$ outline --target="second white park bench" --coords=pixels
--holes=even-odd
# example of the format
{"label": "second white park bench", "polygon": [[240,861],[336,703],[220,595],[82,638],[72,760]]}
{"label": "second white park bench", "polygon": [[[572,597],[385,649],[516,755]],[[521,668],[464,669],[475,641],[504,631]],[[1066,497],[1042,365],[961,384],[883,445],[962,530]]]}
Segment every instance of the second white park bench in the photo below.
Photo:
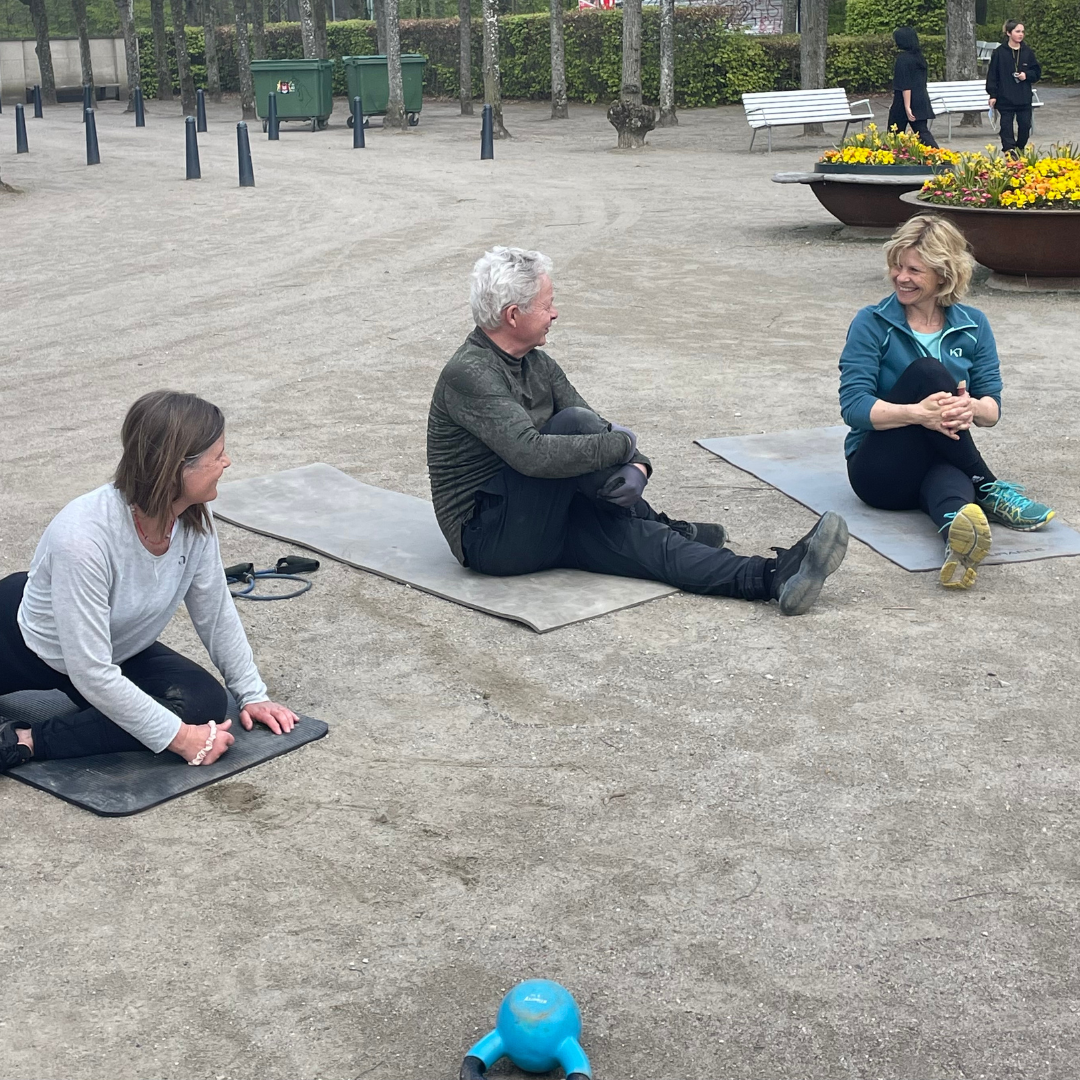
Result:
{"label": "second white park bench", "polygon": [[[937,116],[947,115],[949,125],[949,140],[952,136],[952,115],[972,112],[985,114],[989,107],[989,97],[985,88],[985,79],[946,82],[928,82],[927,89],[931,107]],[[1043,103],[1039,100],[1037,90],[1032,87],[1032,108],[1041,107]]]}
{"label": "second white park bench", "polygon": [[874,118],[868,98],[849,103],[845,89],[841,87],[823,89],[746,93],[741,96],[747,120],[752,129],[750,151],[759,128],[768,129],[768,149],[771,153],[771,132],[773,127],[802,125],[812,123],[845,123],[844,137],[851,123],[864,123]]}

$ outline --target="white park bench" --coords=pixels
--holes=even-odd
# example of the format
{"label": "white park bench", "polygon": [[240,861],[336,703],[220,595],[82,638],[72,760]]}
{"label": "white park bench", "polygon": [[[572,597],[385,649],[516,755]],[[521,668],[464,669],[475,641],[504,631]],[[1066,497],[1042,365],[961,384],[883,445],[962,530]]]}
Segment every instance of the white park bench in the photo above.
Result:
{"label": "white park bench", "polygon": [[[989,108],[989,97],[985,88],[985,79],[948,82],[928,82],[927,88],[931,106],[937,116],[947,115],[949,125],[949,141],[952,137],[952,115],[972,112],[985,114]],[[1037,91],[1033,86],[1033,108],[1040,107],[1043,103],[1039,100]],[[995,111],[994,131],[998,129],[999,122]]]}
{"label": "white park bench", "polygon": [[977,53],[976,60],[978,64],[988,64],[994,51],[998,46],[999,42],[976,40],[976,49]]}
{"label": "white park bench", "polygon": [[[751,150],[758,130],[765,127],[768,131],[768,149],[770,153],[772,127],[795,126],[814,123],[845,123],[844,137],[852,123],[862,124],[874,118],[868,98],[849,103],[845,89],[841,87],[821,89],[769,92],[743,94],[742,99],[747,121],[752,129]],[[858,106],[865,106],[865,111],[855,111]]]}

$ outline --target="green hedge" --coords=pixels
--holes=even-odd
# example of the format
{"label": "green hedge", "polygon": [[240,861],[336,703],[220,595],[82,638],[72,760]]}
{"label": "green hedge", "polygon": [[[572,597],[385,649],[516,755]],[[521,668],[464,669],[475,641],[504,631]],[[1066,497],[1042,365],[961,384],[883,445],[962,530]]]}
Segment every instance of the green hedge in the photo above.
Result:
{"label": "green hedge", "polygon": [[899,26],[911,26],[921,34],[943,35],[945,31],[946,7],[945,0],[847,0],[845,19],[845,30],[848,34],[865,35],[890,35]]}

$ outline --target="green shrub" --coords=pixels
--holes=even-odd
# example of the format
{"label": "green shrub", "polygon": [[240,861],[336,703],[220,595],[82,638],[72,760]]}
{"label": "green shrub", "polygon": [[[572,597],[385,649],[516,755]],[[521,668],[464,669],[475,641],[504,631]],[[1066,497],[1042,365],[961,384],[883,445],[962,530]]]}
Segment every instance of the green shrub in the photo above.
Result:
{"label": "green shrub", "polygon": [[945,0],[847,0],[845,26],[846,33],[852,35],[891,34],[899,26],[911,26],[921,34],[941,35],[945,31]]}

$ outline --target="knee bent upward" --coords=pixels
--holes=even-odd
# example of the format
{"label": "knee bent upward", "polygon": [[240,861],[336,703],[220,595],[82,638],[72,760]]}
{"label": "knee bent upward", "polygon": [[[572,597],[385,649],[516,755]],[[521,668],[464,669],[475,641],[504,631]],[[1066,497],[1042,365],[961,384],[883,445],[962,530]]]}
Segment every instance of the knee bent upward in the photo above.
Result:
{"label": "knee bent upward", "polygon": [[593,411],[580,407],[569,407],[555,413],[541,430],[542,434],[568,435],[581,434],[598,434],[608,430],[608,425]]}

